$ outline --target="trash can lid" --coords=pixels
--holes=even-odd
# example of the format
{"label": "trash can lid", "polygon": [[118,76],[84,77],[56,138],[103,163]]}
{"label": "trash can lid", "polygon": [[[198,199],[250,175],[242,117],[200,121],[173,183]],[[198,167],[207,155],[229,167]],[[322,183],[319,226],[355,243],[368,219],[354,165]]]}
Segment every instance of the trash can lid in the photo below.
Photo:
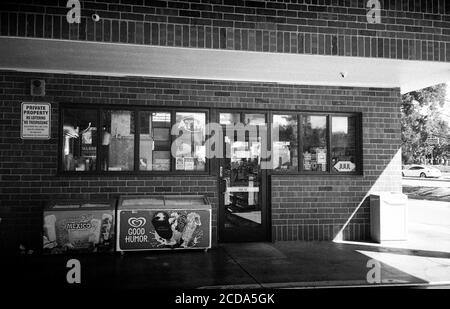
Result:
{"label": "trash can lid", "polygon": [[399,192],[372,192],[370,196],[374,196],[379,197],[380,201],[382,201],[385,203],[393,205],[402,205],[406,204],[408,199],[407,195],[404,194]]}

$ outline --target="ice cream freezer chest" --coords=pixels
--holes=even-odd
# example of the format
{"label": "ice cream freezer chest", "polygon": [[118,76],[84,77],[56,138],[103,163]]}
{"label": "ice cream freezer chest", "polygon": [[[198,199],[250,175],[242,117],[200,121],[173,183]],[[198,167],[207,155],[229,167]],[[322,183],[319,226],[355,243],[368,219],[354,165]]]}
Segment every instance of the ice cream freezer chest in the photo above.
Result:
{"label": "ice cream freezer chest", "polygon": [[121,252],[125,251],[148,250],[181,249],[207,249],[211,247],[211,206],[208,200],[205,196],[195,196],[189,195],[173,196],[166,195],[162,196],[121,196],[118,203],[117,214],[117,230],[116,250]]}
{"label": "ice cream freezer chest", "polygon": [[69,252],[110,252],[114,251],[115,229],[115,200],[99,201],[69,201],[53,201],[48,204],[44,210],[43,217],[43,252],[49,254],[53,254]]}

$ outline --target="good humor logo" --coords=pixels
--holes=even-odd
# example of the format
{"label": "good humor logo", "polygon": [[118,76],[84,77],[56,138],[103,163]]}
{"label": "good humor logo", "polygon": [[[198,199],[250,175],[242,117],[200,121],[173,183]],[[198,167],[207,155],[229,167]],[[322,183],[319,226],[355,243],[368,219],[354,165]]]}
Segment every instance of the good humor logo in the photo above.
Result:
{"label": "good humor logo", "polygon": [[[381,4],[379,0],[368,0],[365,6],[369,9],[366,15],[367,22],[371,24],[377,24],[381,23]],[[79,0],[68,0],[65,7],[71,9],[67,12],[66,19],[69,24],[77,23],[81,23],[81,5]],[[101,17],[97,14],[93,14],[91,18],[95,21],[99,21]]]}
{"label": "good humor logo", "polygon": [[132,217],[128,219],[128,224],[134,228],[139,228],[145,225],[146,223],[146,219],[142,217],[137,218],[133,217]]}

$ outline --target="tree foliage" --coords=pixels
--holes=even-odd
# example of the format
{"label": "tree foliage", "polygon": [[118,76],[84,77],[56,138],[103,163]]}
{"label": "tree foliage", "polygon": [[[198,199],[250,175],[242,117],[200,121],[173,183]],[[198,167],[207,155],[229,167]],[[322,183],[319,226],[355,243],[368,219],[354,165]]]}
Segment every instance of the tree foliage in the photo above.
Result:
{"label": "tree foliage", "polygon": [[[441,84],[426,88],[419,91],[414,91],[403,95],[401,108],[402,114],[401,124],[402,130],[402,158],[404,164],[419,163],[425,159],[450,157],[449,148],[449,141],[450,137],[449,132],[449,126],[442,116],[442,109],[445,103],[446,97],[446,84]],[[434,145],[430,142],[430,138],[439,137],[439,145]]]}

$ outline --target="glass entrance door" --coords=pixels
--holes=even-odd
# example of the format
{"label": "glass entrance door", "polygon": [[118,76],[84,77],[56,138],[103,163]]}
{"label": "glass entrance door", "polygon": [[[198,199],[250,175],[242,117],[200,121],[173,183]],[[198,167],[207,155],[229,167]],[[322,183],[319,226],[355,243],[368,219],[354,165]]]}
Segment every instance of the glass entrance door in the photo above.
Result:
{"label": "glass entrance door", "polygon": [[[224,155],[219,164],[220,190],[219,235],[219,240],[231,242],[260,241],[267,240],[267,218],[266,171],[261,169],[262,156],[262,140],[265,136],[258,125],[266,125],[266,114],[220,113],[220,122],[223,127],[223,145]],[[233,125],[235,129],[237,124],[245,124],[245,130],[240,132],[230,129]]]}

